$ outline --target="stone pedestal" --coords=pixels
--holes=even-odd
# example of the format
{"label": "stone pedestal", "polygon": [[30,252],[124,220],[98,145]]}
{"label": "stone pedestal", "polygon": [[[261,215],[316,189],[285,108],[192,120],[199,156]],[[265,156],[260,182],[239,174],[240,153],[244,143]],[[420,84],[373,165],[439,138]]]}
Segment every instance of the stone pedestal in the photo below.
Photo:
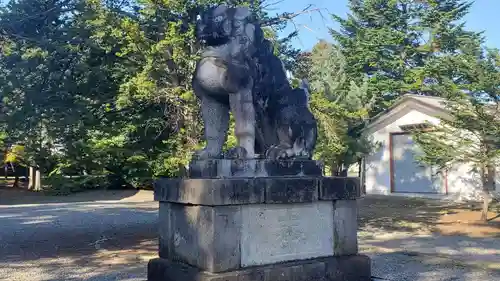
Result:
{"label": "stone pedestal", "polygon": [[193,161],[188,174],[189,178],[181,179],[159,179],[155,184],[155,200],[160,201],[160,241],[159,258],[151,260],[148,267],[148,281],[187,281],[191,280],[246,281],[305,280],[358,281],[370,280],[370,262],[367,256],[358,255],[357,234],[357,211],[356,200],[360,195],[360,184],[357,178],[322,177],[321,165],[315,161],[223,160]]}

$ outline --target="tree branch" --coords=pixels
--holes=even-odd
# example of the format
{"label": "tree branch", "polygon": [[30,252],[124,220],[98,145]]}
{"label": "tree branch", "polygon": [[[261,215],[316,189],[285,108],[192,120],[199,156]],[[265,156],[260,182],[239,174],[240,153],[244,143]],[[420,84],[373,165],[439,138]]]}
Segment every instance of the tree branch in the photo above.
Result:
{"label": "tree branch", "polygon": [[300,15],[306,14],[314,12],[318,12],[322,9],[318,8],[312,9],[309,9],[314,5],[310,4],[300,12],[292,13],[285,13],[279,16],[265,21],[261,21],[259,24],[263,27],[274,25],[281,23],[285,21],[291,20]]}

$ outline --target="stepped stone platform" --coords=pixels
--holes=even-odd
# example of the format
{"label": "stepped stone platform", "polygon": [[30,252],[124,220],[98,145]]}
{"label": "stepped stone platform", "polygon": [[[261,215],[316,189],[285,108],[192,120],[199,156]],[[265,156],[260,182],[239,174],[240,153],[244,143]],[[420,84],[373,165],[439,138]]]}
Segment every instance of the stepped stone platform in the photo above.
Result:
{"label": "stepped stone platform", "polygon": [[281,280],[308,281],[312,280],[349,281],[371,280],[370,259],[358,253],[357,232],[357,207],[356,200],[360,195],[360,179],[351,177],[323,177],[321,163],[314,161],[226,160],[192,161],[187,178],[159,178],[155,184],[155,200],[160,202],[159,217],[159,258],[150,261],[148,267],[148,281],[216,280],[221,281],[270,281]]}

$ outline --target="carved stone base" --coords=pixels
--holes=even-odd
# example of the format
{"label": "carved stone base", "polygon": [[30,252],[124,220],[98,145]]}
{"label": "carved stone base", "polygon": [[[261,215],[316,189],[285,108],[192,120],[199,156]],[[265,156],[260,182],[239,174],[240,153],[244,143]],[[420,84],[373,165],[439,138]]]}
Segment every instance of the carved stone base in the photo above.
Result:
{"label": "carved stone base", "polygon": [[[265,160],[239,161],[235,160],[208,160],[190,165],[191,177],[178,179],[161,178],[155,182],[155,200],[159,202],[159,259],[151,260],[148,270],[148,281],[200,281],[204,280],[221,281],[359,281],[370,280],[370,262],[368,257],[358,255],[357,230],[357,199],[360,195],[359,178],[322,176],[317,161],[303,161],[276,162]],[[249,169],[246,164],[254,165],[260,169]]]}
{"label": "carved stone base", "polygon": [[370,260],[367,256],[361,255],[320,258],[309,260],[281,263],[263,266],[258,266],[244,269],[221,273],[210,273],[182,263],[174,262],[161,258],[150,260],[148,267],[148,281],[246,281],[371,281],[371,265]]}
{"label": "carved stone base", "polygon": [[166,179],[157,182],[155,189],[155,199],[160,202],[159,210],[160,244],[159,254],[161,258],[183,262],[209,272],[222,272],[254,266],[322,257],[350,255],[357,254],[357,205],[355,199],[359,193],[359,181],[354,178],[329,178],[280,177],[274,178],[224,179]]}
{"label": "carved stone base", "polygon": [[229,178],[262,177],[293,176],[322,176],[323,170],[323,166],[321,162],[310,160],[285,160],[281,161],[264,159],[240,160],[217,159],[211,160],[195,160],[191,162],[189,166],[188,177],[192,179],[201,178]]}
{"label": "carved stone base", "polygon": [[154,185],[155,191],[154,196],[156,201],[186,204],[215,206],[222,205],[240,205],[266,203],[299,203],[321,201],[346,200],[354,200],[360,197],[360,183],[359,178],[349,177],[307,177],[287,176],[285,177],[228,178],[186,179],[179,179],[159,178]]}

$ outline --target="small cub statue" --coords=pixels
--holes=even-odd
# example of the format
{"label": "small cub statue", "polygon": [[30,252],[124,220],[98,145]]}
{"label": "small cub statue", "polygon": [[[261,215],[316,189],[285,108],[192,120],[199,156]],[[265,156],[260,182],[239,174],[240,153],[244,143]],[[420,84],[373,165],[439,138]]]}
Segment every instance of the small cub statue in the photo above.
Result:
{"label": "small cub statue", "polygon": [[276,159],[287,159],[292,158],[307,159],[311,159],[317,139],[317,122],[308,107],[309,88],[306,81],[302,79],[300,88],[293,89],[281,98],[276,113],[275,126],[278,137],[278,145],[273,145],[266,153],[267,158]]}

